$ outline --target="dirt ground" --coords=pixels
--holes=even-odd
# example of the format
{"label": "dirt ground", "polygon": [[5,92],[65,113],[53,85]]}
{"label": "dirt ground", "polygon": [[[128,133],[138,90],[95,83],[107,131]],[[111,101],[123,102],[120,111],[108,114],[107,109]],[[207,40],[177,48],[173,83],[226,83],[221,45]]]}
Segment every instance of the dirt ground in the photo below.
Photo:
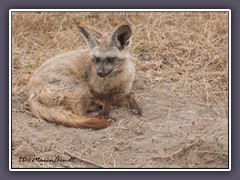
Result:
{"label": "dirt ground", "polygon": [[[206,14],[191,15],[185,14],[180,17],[176,14],[159,13],[157,17],[153,15],[140,18],[136,14],[132,15],[113,16],[104,14],[99,16],[104,18],[98,25],[102,27],[106,22],[112,26],[124,23],[132,24],[133,28],[137,32],[133,40],[132,53],[136,58],[135,62],[137,71],[135,84],[132,91],[143,111],[143,116],[135,116],[125,107],[111,110],[111,116],[117,119],[110,127],[97,131],[86,129],[69,128],[53,124],[34,117],[23,107],[26,100],[24,93],[24,88],[32,74],[45,60],[55,55],[77,47],[86,47],[83,38],[70,25],[74,18],[78,18],[82,15],[71,15],[69,20],[65,13],[59,16],[34,14],[16,14],[12,16],[13,41],[12,52],[12,157],[12,168],[228,168],[228,101],[227,97],[228,91],[227,56],[228,52],[227,45],[227,14],[216,13],[212,15]],[[136,24],[143,21],[151,23],[154,28],[160,21],[164,25],[159,33],[156,29],[152,32],[147,29],[140,30]],[[158,36],[161,42],[157,45],[149,43],[145,39],[153,41],[154,37],[157,33],[164,34],[164,37]],[[86,23],[93,25],[98,15],[85,16]],[[188,37],[189,45],[186,41],[185,34],[195,35],[196,39]],[[208,39],[200,38],[203,31]],[[211,45],[212,39],[216,39],[217,44]],[[56,17],[62,19],[61,23],[55,19]],[[214,29],[219,23],[224,23],[220,26]],[[187,25],[192,27],[191,33]],[[70,31],[66,27],[70,27],[74,30]],[[72,41],[77,38],[78,42]]]}

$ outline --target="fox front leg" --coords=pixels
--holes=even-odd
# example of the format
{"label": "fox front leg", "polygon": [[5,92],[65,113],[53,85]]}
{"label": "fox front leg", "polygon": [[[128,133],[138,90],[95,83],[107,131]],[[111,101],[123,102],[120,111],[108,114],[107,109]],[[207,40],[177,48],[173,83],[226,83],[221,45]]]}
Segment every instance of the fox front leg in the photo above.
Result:
{"label": "fox front leg", "polygon": [[133,114],[138,115],[142,115],[143,113],[143,112],[134,98],[129,95],[128,95],[126,96],[125,96],[118,101],[117,103],[118,105],[122,105],[127,106],[132,110]]}
{"label": "fox front leg", "polygon": [[102,117],[104,118],[110,116],[110,112],[113,101],[112,99],[105,95],[92,92],[93,95],[95,99],[95,104],[100,104],[102,107],[101,111],[99,112],[98,117]]}
{"label": "fox front leg", "polygon": [[101,102],[103,107],[101,111],[99,112],[98,116],[103,117],[107,117],[111,114],[110,113],[112,102],[112,100],[110,99],[101,99]]}
{"label": "fox front leg", "polygon": [[99,113],[97,117],[103,118],[110,122],[115,122],[116,120],[115,118],[111,117],[110,118],[110,113],[111,107],[113,103],[112,99],[106,98],[104,98],[100,100],[102,105],[102,109]]}

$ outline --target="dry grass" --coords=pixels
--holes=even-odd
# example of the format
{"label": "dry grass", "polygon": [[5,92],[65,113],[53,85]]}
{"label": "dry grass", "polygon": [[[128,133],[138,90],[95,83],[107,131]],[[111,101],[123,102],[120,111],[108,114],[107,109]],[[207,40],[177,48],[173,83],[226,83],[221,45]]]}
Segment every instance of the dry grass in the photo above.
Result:
{"label": "dry grass", "polygon": [[32,13],[14,12],[12,18],[12,37],[13,45],[12,49],[13,57],[13,89],[26,84],[34,70],[47,59],[62,52],[79,48],[83,46],[86,47],[85,42],[83,38],[76,27],[76,24],[86,25],[104,31],[112,30],[118,25],[126,23],[130,25],[134,32],[133,42],[131,52],[138,60],[136,61],[138,77],[144,77],[145,85],[151,87],[157,84],[166,83],[171,84],[171,90],[181,95],[197,96],[202,100],[206,102],[222,103],[227,106],[228,96],[228,17],[227,13],[213,12],[197,12],[193,13],[175,12],[161,12],[137,13],[133,12],[103,13],[88,12],[90,13],[74,12],[70,13],[64,12],[52,12]]}

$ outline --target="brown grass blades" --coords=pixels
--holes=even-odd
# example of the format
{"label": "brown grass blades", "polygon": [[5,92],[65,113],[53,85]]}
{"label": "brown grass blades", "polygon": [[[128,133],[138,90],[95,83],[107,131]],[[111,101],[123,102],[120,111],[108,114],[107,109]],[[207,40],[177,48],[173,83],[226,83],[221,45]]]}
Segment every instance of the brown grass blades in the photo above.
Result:
{"label": "brown grass blades", "polygon": [[127,23],[132,27],[134,34],[134,38],[131,51],[137,59],[136,61],[138,77],[146,77],[145,86],[150,87],[160,83],[166,83],[171,84],[172,90],[180,95],[194,95],[207,102],[215,102],[227,105],[228,97],[228,17],[227,12],[36,12],[12,12],[12,39],[13,45],[12,50],[13,54],[12,58],[13,66],[13,86],[25,85],[36,68],[46,60],[57,54],[70,50],[77,49],[85,45],[85,41],[79,32],[76,25],[80,25],[85,24],[96,29],[107,30],[115,28],[116,25]]}

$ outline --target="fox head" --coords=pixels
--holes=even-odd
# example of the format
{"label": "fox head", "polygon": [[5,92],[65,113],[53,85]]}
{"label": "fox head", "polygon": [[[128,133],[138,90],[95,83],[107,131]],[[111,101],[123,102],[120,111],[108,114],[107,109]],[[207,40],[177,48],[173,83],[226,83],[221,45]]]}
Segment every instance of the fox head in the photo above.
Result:
{"label": "fox head", "polygon": [[104,36],[100,38],[98,38],[91,33],[87,28],[83,27],[79,27],[80,31],[83,35],[87,41],[89,48],[89,54],[98,76],[103,78],[115,71],[118,71],[119,67],[123,64],[125,60],[129,58],[128,50],[132,34],[132,32],[131,28],[127,25],[122,25],[117,28],[110,36]]}

